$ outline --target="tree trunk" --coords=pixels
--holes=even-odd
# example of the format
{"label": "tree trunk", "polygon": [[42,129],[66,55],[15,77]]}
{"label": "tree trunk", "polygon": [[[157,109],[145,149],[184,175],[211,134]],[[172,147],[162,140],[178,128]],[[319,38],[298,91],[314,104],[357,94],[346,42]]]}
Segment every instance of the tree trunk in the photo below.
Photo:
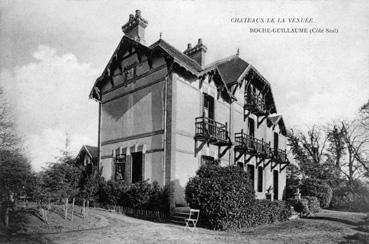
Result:
{"label": "tree trunk", "polygon": [[73,222],[74,213],[74,209],[75,199],[73,196],[72,205],[72,211],[71,218],[71,222]]}
{"label": "tree trunk", "polygon": [[65,198],[65,211],[64,209],[65,213],[65,219],[67,219],[68,203],[68,198]]}
{"label": "tree trunk", "polygon": [[8,202],[7,204],[4,215],[4,223],[6,228],[8,228],[9,224],[9,209]]}
{"label": "tree trunk", "polygon": [[86,206],[86,201],[87,200],[83,199],[82,214],[83,218],[87,217],[85,216],[86,214],[86,208],[85,210]]}
{"label": "tree trunk", "polygon": [[87,217],[89,205],[89,200],[87,200],[87,204],[86,215]]}

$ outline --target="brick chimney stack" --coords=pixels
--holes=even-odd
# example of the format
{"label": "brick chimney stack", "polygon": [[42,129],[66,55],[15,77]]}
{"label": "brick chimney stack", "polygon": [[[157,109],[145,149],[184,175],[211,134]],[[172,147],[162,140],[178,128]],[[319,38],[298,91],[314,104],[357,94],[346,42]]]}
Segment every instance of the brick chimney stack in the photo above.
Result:
{"label": "brick chimney stack", "polygon": [[200,38],[199,37],[198,42],[193,48],[189,42],[188,45],[188,46],[184,53],[185,54],[196,61],[203,67],[205,64],[205,54],[207,50],[207,47],[202,43],[202,39]]}
{"label": "brick chimney stack", "polygon": [[145,29],[148,24],[148,21],[144,19],[141,15],[141,11],[140,10],[136,10],[135,15],[131,14],[129,15],[129,19],[127,23],[126,24],[122,26],[122,30],[125,34],[127,36],[143,44],[145,44]]}

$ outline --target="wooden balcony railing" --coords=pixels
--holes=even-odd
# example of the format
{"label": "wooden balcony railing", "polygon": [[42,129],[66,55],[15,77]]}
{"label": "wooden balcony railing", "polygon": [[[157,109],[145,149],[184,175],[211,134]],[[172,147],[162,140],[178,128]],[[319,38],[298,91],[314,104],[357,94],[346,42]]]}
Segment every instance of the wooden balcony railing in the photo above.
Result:
{"label": "wooden balcony railing", "polygon": [[228,135],[227,124],[223,124],[204,116],[200,116],[202,117],[197,117],[195,120],[195,139],[198,140],[203,141],[207,141],[212,144],[219,145],[227,145],[231,143]]}
{"label": "wooden balcony railing", "polygon": [[261,114],[266,112],[266,108],[265,101],[264,97],[262,95],[258,95],[250,92],[245,92],[245,109],[251,111],[256,114]]}
{"label": "wooden balcony railing", "polygon": [[254,137],[246,134],[242,131],[239,133],[235,133],[235,150],[244,151],[250,153],[257,154],[255,155],[260,156],[268,158],[272,156],[271,151],[270,143],[266,143],[263,139],[261,140]]}
{"label": "wooden balcony railing", "polygon": [[274,149],[273,152],[273,158],[280,163],[287,163],[288,161],[286,150],[276,149],[278,150]]}

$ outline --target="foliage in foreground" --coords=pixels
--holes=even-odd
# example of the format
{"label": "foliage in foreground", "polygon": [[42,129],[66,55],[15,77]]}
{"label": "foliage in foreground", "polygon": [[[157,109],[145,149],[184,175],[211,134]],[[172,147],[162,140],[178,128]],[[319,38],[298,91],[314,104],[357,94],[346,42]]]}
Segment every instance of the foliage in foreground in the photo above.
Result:
{"label": "foliage in foreground", "polygon": [[369,212],[369,186],[359,181],[355,181],[351,186],[347,184],[343,184],[337,187],[334,191],[331,203],[331,208],[337,210],[345,211],[360,212]]}
{"label": "foliage in foreground", "polygon": [[204,165],[197,171],[196,176],[191,178],[188,183],[185,190],[186,201],[190,204],[191,208],[200,209],[201,216],[200,219],[201,224],[212,229],[217,229],[226,230],[252,226],[286,220],[290,215],[290,208],[287,204],[278,201],[256,200],[254,190],[246,172],[235,166],[226,167],[222,167],[214,165]]}
{"label": "foliage in foreground", "polygon": [[99,185],[98,196],[99,202],[104,205],[116,205],[135,208],[135,209],[156,210],[167,212],[169,209],[168,192],[167,188],[162,188],[156,181],[151,184],[146,181],[141,181],[134,184],[128,184],[122,181],[118,182],[114,181],[107,181],[102,180]]}

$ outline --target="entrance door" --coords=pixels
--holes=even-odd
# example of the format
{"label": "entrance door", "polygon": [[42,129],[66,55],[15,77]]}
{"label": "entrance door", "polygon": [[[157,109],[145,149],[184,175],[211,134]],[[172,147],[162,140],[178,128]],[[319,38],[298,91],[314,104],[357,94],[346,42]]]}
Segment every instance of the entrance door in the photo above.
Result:
{"label": "entrance door", "polygon": [[279,176],[278,170],[274,170],[273,173],[273,191],[274,199],[277,200],[278,200],[278,196],[279,180],[278,178]]}
{"label": "entrance door", "polygon": [[138,153],[133,153],[131,154],[132,158],[132,183],[135,183],[139,181],[142,181],[142,152],[136,152]]}

